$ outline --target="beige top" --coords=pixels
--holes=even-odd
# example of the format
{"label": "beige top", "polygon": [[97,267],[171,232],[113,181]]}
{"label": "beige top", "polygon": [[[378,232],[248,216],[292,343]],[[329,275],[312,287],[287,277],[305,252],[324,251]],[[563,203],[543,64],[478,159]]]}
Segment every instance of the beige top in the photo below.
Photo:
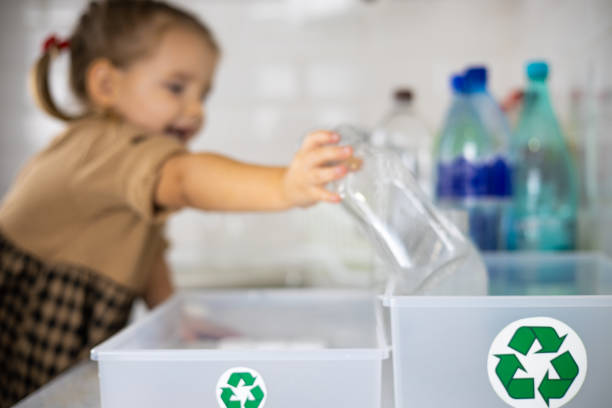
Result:
{"label": "beige top", "polygon": [[0,207],[0,230],[13,243],[48,263],[68,263],[88,267],[141,294],[143,294],[152,265],[165,247],[162,231],[168,212],[156,210],[154,203],[154,193],[161,166],[170,156],[186,151],[181,143],[166,136],[146,133],[142,130],[117,119],[91,117],[73,123],[45,149],[34,157],[21,172]]}

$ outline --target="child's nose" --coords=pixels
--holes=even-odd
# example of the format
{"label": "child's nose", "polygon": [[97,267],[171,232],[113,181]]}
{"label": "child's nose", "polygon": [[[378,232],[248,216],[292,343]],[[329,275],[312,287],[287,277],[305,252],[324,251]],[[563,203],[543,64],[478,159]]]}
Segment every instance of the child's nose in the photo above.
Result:
{"label": "child's nose", "polygon": [[191,118],[196,119],[202,119],[203,115],[203,107],[201,102],[199,101],[190,101],[187,105],[185,111],[185,115]]}

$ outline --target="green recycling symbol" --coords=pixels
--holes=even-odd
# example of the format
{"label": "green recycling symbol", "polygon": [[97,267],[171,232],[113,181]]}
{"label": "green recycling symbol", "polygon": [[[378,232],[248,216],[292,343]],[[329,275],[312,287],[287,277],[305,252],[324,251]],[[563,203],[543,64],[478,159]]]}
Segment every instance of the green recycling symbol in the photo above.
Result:
{"label": "green recycling symbol", "polygon": [[[548,406],[551,398],[561,399],[565,394],[578,374],[579,369],[570,352],[567,351],[550,361],[560,378],[551,381],[548,370],[537,389]],[[512,349],[526,356],[536,338],[542,347],[537,353],[557,353],[566,336],[560,337],[553,327],[534,327],[522,326],[515,333],[508,346]],[[519,369],[526,371],[515,354],[498,354],[499,362],[496,368],[496,372],[510,396],[515,399],[534,398],[534,378],[514,379],[514,375]]]}
{"label": "green recycling symbol", "polygon": [[262,377],[255,370],[244,367],[236,367],[226,371],[221,375],[217,384],[217,401],[220,408],[263,408],[266,398],[266,391],[265,384]]}
{"label": "green recycling symbol", "polygon": [[[506,327],[494,340],[489,355],[489,378],[497,394],[512,406],[516,407],[561,406],[571,399],[579,390],[586,374],[586,351],[579,337],[570,327],[559,321],[551,318],[530,318],[514,322]],[[534,347],[535,351],[531,351],[536,341],[540,348]],[[572,388],[573,383],[578,385]]]}

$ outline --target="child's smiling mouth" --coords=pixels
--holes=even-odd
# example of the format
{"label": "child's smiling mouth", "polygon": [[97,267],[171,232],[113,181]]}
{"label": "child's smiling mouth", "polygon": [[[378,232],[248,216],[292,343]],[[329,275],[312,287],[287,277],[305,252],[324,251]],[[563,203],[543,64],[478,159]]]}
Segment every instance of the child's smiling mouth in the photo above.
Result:
{"label": "child's smiling mouth", "polygon": [[188,142],[192,137],[194,133],[194,129],[189,127],[183,127],[171,125],[165,128],[164,133],[165,134],[178,140],[182,143]]}

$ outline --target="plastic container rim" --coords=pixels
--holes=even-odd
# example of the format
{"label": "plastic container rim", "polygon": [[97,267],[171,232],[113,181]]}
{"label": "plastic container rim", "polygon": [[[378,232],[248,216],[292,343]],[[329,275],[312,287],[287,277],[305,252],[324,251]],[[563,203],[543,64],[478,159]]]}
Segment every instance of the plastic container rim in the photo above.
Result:
{"label": "plastic container rim", "polygon": [[[451,306],[456,307],[510,307],[514,308],[521,307],[527,308],[532,307],[608,307],[612,304],[612,294],[574,295],[533,295],[529,294],[521,295],[459,295],[455,296],[427,295],[395,295],[386,293],[378,297],[385,307],[417,307],[442,308]],[[503,251],[499,252],[483,252],[483,259],[495,262],[501,262],[509,260],[516,260],[518,256],[522,261],[529,260],[536,260],[540,262],[587,261],[601,262],[607,264],[612,268],[612,259],[604,253],[597,251],[555,252],[521,251],[516,252],[510,251]]]}
{"label": "plastic container rim", "polygon": [[91,352],[91,359],[99,362],[110,361],[288,361],[339,361],[343,360],[350,361],[383,360],[389,358],[390,350],[388,346],[374,349],[329,349],[313,351],[309,350],[300,351],[274,350],[235,351],[225,350],[133,350],[111,351],[100,351],[94,348]]}
{"label": "plastic container rim", "polygon": [[497,295],[491,296],[482,295],[478,296],[379,296],[384,306],[392,308],[410,307],[431,308],[463,307],[472,308],[479,308],[488,307],[503,308],[508,307],[517,308],[548,307],[610,307],[612,304],[612,295],[565,295],[557,296],[537,295],[501,296]]}
{"label": "plastic container rim", "polygon": [[244,297],[257,298],[265,298],[271,295],[280,300],[290,297],[293,301],[307,294],[309,302],[317,297],[331,298],[341,296],[356,299],[371,296],[373,305],[376,300],[374,292],[364,290],[310,289],[250,289],[248,290],[214,290],[210,291],[184,290],[175,294],[163,304],[153,310],[145,317],[124,329],[92,349],[90,353],[90,359],[97,361],[219,361],[229,360],[254,361],[347,360],[383,360],[389,358],[391,348],[385,337],[382,322],[382,317],[376,312],[376,339],[378,346],[370,348],[344,348],[313,350],[232,350],[197,349],[182,350],[172,349],[112,349],[130,337],[150,320],[155,319],[164,314],[169,313],[176,304],[191,298],[215,298],[240,295]]}

